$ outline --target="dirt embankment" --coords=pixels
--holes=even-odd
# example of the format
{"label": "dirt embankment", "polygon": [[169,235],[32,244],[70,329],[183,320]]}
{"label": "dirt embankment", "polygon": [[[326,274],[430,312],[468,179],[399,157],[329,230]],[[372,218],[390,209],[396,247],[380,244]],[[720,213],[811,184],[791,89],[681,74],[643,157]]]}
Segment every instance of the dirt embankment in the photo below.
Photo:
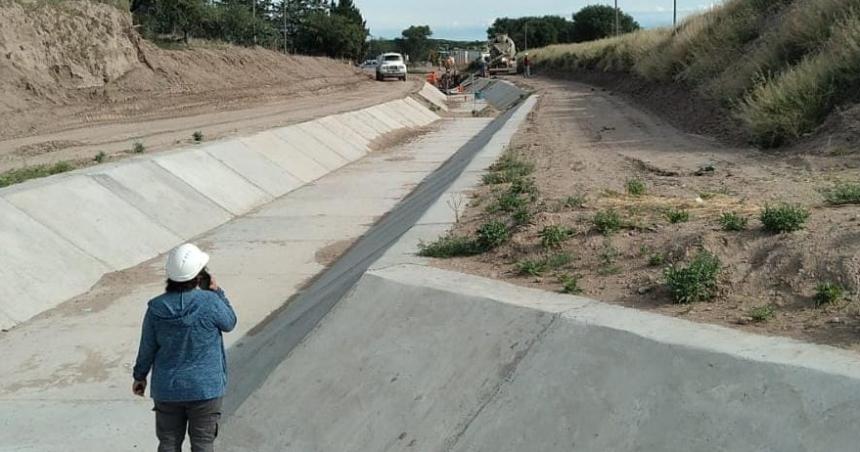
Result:
{"label": "dirt embankment", "polygon": [[[193,130],[204,130],[207,139],[249,128],[249,124],[231,124],[248,118],[280,116],[286,121],[300,119],[316,110],[328,115],[335,107],[358,108],[369,102],[379,102],[407,90],[405,84],[385,89],[377,88],[369,77],[347,64],[331,59],[280,54],[266,49],[193,42],[189,48],[163,49],[141,38],[134,29],[130,15],[111,6],[87,1],[33,2],[18,1],[0,3],[0,124],[0,169],[88,156],[104,150],[109,155],[131,147],[131,141],[142,140],[148,150],[175,145],[180,135],[187,139]],[[198,121],[179,121],[175,119],[211,115]],[[140,123],[137,127],[100,127]],[[223,112],[244,111],[233,118]],[[221,127],[206,131],[210,123]]]}
{"label": "dirt embankment", "polygon": [[[860,350],[860,204],[832,205],[825,200],[825,193],[839,182],[860,183],[860,155],[854,148],[766,153],[748,147],[726,146],[709,139],[683,133],[659,117],[632,106],[616,93],[569,81],[534,78],[528,82],[541,96],[538,106],[512,143],[512,153],[533,164],[537,197],[528,202],[528,220],[518,227],[515,213],[500,211],[500,200],[513,190],[507,183],[481,186],[454,233],[475,237],[479,227],[491,220],[500,219],[512,228],[510,241],[490,252],[476,256],[437,261],[441,266],[555,291],[562,290],[566,275],[588,297],[704,322],[709,322]],[[676,305],[665,284],[664,268],[676,264],[684,267],[702,249],[717,255],[722,264],[713,301]],[[800,205],[811,213],[804,229],[779,235],[765,231],[759,218],[763,206],[783,202]],[[573,233],[556,249],[546,247],[541,232],[548,226],[557,226]],[[618,214],[619,231],[605,235],[596,230],[596,216],[611,210]],[[816,296],[821,283],[834,283],[846,291],[830,303],[816,307]],[[739,233],[722,230],[720,215],[734,211],[749,222]],[[628,192],[628,181],[641,181],[644,192],[637,196]],[[687,221],[672,222],[673,212],[689,215]]]}

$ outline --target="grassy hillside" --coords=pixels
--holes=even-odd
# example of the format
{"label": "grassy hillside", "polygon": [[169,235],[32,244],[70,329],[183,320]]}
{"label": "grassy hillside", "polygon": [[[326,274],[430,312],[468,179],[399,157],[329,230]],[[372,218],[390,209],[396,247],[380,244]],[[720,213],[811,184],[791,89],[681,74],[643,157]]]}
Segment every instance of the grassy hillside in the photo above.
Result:
{"label": "grassy hillside", "polygon": [[665,83],[682,82],[702,96],[720,101],[740,120],[756,144],[765,147],[775,147],[787,143],[815,130],[838,105],[860,101],[860,0],[730,0],[723,6],[686,20],[675,33],[668,29],[645,30],[619,37],[589,43],[552,46],[536,50],[532,55],[536,67],[560,71],[593,70],[630,73],[652,82]]}

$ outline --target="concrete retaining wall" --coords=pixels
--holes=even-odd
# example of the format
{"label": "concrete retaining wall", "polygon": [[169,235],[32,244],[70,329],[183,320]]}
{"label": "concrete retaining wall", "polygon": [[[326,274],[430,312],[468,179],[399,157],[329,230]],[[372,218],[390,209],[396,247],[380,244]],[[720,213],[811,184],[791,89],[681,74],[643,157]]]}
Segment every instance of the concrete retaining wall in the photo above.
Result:
{"label": "concrete retaining wall", "polygon": [[238,451],[474,451],[519,452],[525,451],[796,452],[856,450],[860,432],[853,425],[860,414],[860,359],[853,353],[655,315],[580,298],[513,286],[496,281],[415,265],[401,265],[370,272],[309,337],[304,340],[224,425],[226,449]]}
{"label": "concrete retaining wall", "polygon": [[181,243],[230,220],[366,155],[372,142],[386,133],[407,128],[423,127],[439,119],[436,114],[411,99],[393,101],[364,109],[259,133],[255,135],[204,144],[187,149],[135,158],[30,182],[0,190],[0,259],[0,328],[9,328],[88,290],[105,273],[128,268],[158,255]]}
{"label": "concrete retaining wall", "polygon": [[495,108],[501,110],[506,110],[518,102],[527,95],[526,91],[505,80],[495,79],[480,79],[475,81],[471,89],[473,93],[481,93],[482,97],[491,105]]}

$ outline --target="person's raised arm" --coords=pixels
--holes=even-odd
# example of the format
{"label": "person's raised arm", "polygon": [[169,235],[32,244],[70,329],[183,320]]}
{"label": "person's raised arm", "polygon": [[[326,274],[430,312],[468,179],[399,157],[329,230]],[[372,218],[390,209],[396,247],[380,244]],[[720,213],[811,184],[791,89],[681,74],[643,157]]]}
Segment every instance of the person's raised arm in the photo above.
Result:
{"label": "person's raised arm", "polygon": [[214,308],[214,317],[213,322],[217,328],[223,332],[229,332],[233,330],[237,323],[237,317],[223,289],[218,286],[214,279],[211,282],[210,290],[215,294],[218,299]]}

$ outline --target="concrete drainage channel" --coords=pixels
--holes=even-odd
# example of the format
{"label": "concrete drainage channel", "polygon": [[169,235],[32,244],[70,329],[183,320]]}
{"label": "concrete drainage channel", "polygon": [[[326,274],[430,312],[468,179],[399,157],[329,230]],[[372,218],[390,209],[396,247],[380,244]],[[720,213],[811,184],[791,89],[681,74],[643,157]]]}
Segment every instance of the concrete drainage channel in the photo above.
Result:
{"label": "concrete drainage channel", "polygon": [[[105,274],[131,267],[160,254],[183,241],[209,230],[361,158],[369,153],[371,143],[385,134],[403,129],[422,127],[439,120],[439,116],[414,99],[406,98],[357,111],[263,132],[252,136],[204,144],[194,148],[133,159],[36,181],[0,190],[0,246],[4,261],[16,264],[0,266],[0,328],[7,329],[86,291]],[[426,102],[439,103],[438,97],[430,97]]]}
{"label": "concrete drainage channel", "polygon": [[[506,128],[487,144],[461,175],[393,246],[379,257],[351,290],[305,338],[290,337],[289,328],[309,329],[287,315],[278,317],[269,337],[261,337],[255,349],[261,356],[251,366],[267,377],[245,382],[252,390],[238,393],[231,416],[225,421],[224,447],[232,451],[527,451],[794,452],[855,450],[860,434],[853,426],[860,412],[860,359],[853,353],[781,338],[763,337],[711,325],[703,325],[609,305],[592,300],[544,292],[429,267],[427,260],[414,256],[419,241],[435,239],[449,228],[455,216],[446,202],[449,196],[462,195],[478,183],[483,170],[503,152]],[[315,290],[337,289],[321,279]]]}
{"label": "concrete drainage channel", "polygon": [[[471,163],[482,161],[487,148],[504,148],[525,108],[497,120],[462,115],[435,121],[425,132],[404,143],[358,158],[355,148],[383,131],[426,123],[436,117],[426,108],[419,123],[411,110],[374,107],[374,112],[354,112],[345,124],[335,117],[314,122],[349,139],[336,141],[315,125],[306,124],[225,143],[219,142],[175,152],[154,155],[33,182],[1,191],[4,223],[0,224],[0,245],[8,260],[22,265],[1,267],[4,313],[29,307],[43,309],[37,315],[0,334],[5,357],[0,362],[0,449],[92,451],[144,450],[153,448],[151,402],[130,396],[127,384],[146,301],[163,289],[163,259],[150,242],[154,225],[162,232],[164,250],[188,236],[214,256],[210,267],[231,297],[240,319],[238,329],[224,338],[234,363],[231,378],[252,388],[263,384],[265,373],[257,375],[259,361],[241,361],[254,354],[248,352],[276,334],[285,314],[301,312],[317,315],[325,303],[311,309],[297,296],[290,307],[281,311],[285,301],[298,293],[311,293],[309,281],[323,282],[325,269],[347,272],[332,279],[331,287],[343,291],[360,275],[360,271],[401,234],[454,178],[476,150],[484,149]],[[7,294],[10,288],[22,290],[12,270],[25,274],[34,294]],[[291,169],[298,162],[320,165],[321,177]],[[358,237],[365,237],[338,264],[330,262]],[[103,278],[84,294],[73,296],[92,284],[77,273]],[[352,251],[371,250],[369,257],[349,261]],[[228,403],[235,404],[250,391],[236,391]],[[86,250],[99,244],[106,249],[97,257]],[[349,164],[331,158],[338,156],[358,159]],[[290,143],[306,146],[299,155]],[[275,357],[263,346],[260,356]],[[65,300],[54,308],[46,300]],[[45,304],[22,305],[35,299]],[[447,107],[444,96],[434,100]],[[298,342],[299,327],[291,328]],[[132,268],[112,272],[123,264]],[[41,206],[32,192],[41,194]],[[70,278],[84,289],[68,284]]]}

